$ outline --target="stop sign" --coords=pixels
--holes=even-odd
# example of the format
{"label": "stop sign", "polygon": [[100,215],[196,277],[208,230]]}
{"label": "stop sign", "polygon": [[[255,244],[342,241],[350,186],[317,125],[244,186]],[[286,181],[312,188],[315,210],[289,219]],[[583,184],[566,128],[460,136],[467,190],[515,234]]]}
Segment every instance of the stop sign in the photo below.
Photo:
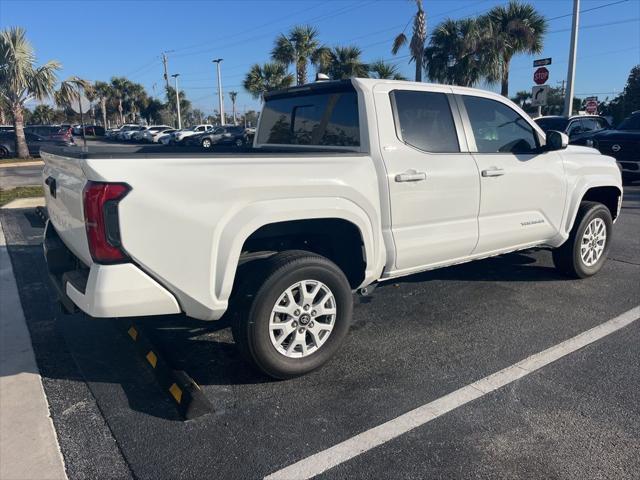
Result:
{"label": "stop sign", "polygon": [[597,111],[598,106],[598,102],[593,100],[591,100],[586,102],[585,109],[587,113],[592,114],[596,113]]}
{"label": "stop sign", "polygon": [[540,67],[534,72],[534,76],[533,78],[535,83],[539,85],[543,84],[547,81],[549,77],[549,73],[548,69],[544,67]]}

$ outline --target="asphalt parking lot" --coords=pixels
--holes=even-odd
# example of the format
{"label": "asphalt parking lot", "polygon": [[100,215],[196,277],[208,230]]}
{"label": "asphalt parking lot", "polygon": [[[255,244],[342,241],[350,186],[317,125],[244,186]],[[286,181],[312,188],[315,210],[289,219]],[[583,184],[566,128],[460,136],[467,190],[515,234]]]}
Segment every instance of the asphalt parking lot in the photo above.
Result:
{"label": "asphalt parking lot", "polygon": [[[124,319],[96,320],[80,315],[60,315],[48,283],[40,245],[43,223],[31,210],[0,210],[0,215],[35,352],[69,478],[260,478],[278,471],[612,319],[640,304],[640,186],[627,187],[622,215],[614,228],[614,239],[607,264],[597,276],[584,280],[568,280],[552,268],[550,252],[541,250],[521,252],[413,276],[378,287],[373,296],[357,301],[351,333],[339,354],[325,368],[299,379],[274,382],[247,367],[234,347],[227,320],[207,324],[179,316],[147,318],[142,324],[173,368],[186,371],[199,384],[214,412],[183,422],[170,398],[160,389],[154,375],[123,332]],[[636,322],[551,364],[322,473],[318,478],[617,478],[639,478],[640,451],[640,322]]]}

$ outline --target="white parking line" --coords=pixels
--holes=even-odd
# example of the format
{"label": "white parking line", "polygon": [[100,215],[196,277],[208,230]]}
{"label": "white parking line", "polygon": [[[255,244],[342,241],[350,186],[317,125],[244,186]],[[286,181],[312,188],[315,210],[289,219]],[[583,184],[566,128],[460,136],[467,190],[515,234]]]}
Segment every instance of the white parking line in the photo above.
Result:
{"label": "white parking line", "polygon": [[563,357],[607,336],[632,323],[640,318],[640,305],[606,322],[554,346],[531,356],[517,363],[431,402],[406,413],[398,417],[306,458],[267,476],[264,480],[308,479],[429,422],[455,409],[519,379]]}

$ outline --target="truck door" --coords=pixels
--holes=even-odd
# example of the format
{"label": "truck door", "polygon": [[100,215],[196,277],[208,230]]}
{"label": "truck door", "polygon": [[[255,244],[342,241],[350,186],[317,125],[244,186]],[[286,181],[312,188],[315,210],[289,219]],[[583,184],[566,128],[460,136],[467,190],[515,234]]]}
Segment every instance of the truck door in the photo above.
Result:
{"label": "truck door", "polygon": [[509,105],[497,100],[480,96],[463,95],[458,98],[463,119],[468,121],[468,143],[481,173],[481,195],[479,219],[479,242],[473,254],[489,253],[501,250],[517,248],[551,239],[558,232],[562,218],[566,188],[563,161],[560,153],[556,151],[540,151],[539,140],[531,123]]}
{"label": "truck door", "polygon": [[380,146],[386,169],[390,195],[391,229],[396,249],[395,268],[397,273],[435,265],[466,257],[472,252],[478,240],[479,174],[475,161],[468,151],[454,97],[448,87],[429,87],[407,90],[392,84],[379,84],[373,89],[377,114]]}

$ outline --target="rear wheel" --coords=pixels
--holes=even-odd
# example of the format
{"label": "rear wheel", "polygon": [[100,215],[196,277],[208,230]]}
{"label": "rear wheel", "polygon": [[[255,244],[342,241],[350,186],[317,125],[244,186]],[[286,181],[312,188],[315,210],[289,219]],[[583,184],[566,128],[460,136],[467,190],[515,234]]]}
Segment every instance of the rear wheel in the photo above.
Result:
{"label": "rear wheel", "polygon": [[584,278],[591,276],[598,272],[604,264],[609,250],[612,230],[612,218],[609,209],[602,204],[594,202],[582,202],[579,208],[573,228],[567,241],[561,246],[553,251],[553,258],[555,266],[560,270],[573,277]]}
{"label": "rear wheel", "polygon": [[201,145],[204,148],[208,149],[212,147],[212,143],[211,139],[206,138],[202,140]]}
{"label": "rear wheel", "polygon": [[337,351],[347,334],[352,317],[352,297],[350,285],[342,271],[327,258],[304,251],[291,251],[278,254],[265,260],[260,272],[252,272],[253,285],[246,284],[239,300],[243,302],[233,326],[234,339],[247,359],[266,374],[278,379],[290,378],[308,373],[326,363]]}
{"label": "rear wheel", "polygon": [[244,141],[240,138],[239,138],[235,140],[235,143],[236,147],[242,147],[244,145]]}
{"label": "rear wheel", "polygon": [[6,158],[10,155],[9,154],[8,150],[4,147],[0,146],[0,158]]}

